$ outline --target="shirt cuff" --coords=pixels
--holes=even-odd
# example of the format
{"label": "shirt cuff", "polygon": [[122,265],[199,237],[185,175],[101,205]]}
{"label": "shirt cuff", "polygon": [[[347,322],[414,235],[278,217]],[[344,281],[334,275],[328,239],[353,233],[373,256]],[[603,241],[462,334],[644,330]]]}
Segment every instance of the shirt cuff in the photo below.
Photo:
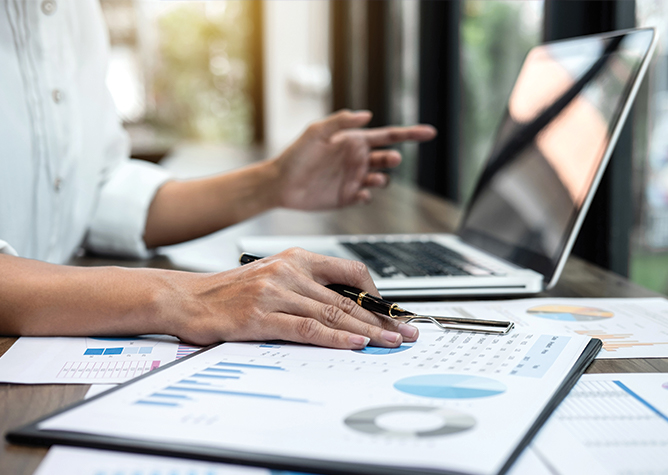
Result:
{"label": "shirt cuff", "polygon": [[128,160],[119,167],[102,187],[97,207],[90,225],[85,247],[95,252],[139,258],[149,258],[151,254],[147,249],[143,239],[149,207],[157,191],[172,176],[165,169],[152,163],[136,160]]}
{"label": "shirt cuff", "polygon": [[0,254],[5,254],[15,256],[19,257],[18,256],[18,254],[6,241],[0,240]]}

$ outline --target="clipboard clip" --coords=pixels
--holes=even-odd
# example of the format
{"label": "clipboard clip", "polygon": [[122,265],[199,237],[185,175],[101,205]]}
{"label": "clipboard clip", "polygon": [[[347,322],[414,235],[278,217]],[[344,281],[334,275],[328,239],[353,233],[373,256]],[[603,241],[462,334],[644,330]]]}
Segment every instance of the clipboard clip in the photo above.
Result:
{"label": "clipboard clip", "polygon": [[417,315],[413,316],[392,316],[393,319],[406,323],[417,322],[430,322],[437,326],[443,330],[451,330],[477,332],[500,334],[506,334],[514,328],[514,322],[510,321],[485,320],[473,319],[462,317],[446,316],[436,316]]}

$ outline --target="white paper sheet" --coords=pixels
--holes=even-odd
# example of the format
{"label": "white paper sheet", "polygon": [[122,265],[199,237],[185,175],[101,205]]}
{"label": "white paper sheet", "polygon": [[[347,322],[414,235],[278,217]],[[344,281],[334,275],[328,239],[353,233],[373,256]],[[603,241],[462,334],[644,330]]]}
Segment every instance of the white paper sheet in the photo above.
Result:
{"label": "white paper sheet", "polygon": [[279,455],[397,466],[456,470],[473,473],[497,473],[586,347],[589,337],[514,333],[503,336],[441,331],[425,323],[418,343],[402,345],[398,350],[371,348],[358,352],[288,344],[227,343],[39,424],[41,429],[57,429],[152,440],[194,444]]}
{"label": "white paper sheet", "polygon": [[421,314],[442,315],[459,315],[490,319],[513,320],[518,330],[571,335],[584,335],[603,340],[603,349],[596,358],[668,358],[668,300],[661,298],[635,299],[631,298],[617,299],[599,299],[541,298],[497,301],[409,303],[401,304],[407,309]]}
{"label": "white paper sheet", "polygon": [[[646,374],[589,374],[584,376],[538,434],[532,446],[558,474],[582,473],[595,474],[668,474],[668,373]],[[574,467],[581,471],[575,473]],[[599,468],[594,470],[596,464]]]}
{"label": "white paper sheet", "polygon": [[201,348],[182,344],[175,338],[167,336],[146,336],[148,337],[128,338],[78,337],[68,338],[36,337],[21,337],[14,344],[0,359],[0,381],[8,383],[44,384],[60,383],[73,384],[121,383],[196,351]]}
{"label": "white paper sheet", "polygon": [[541,458],[538,453],[533,450],[532,447],[527,447],[520,455],[512,467],[508,470],[507,475],[557,475]]}
{"label": "white paper sheet", "polygon": [[96,384],[91,386],[85,395],[83,399],[88,399],[104,392],[117,386],[116,384]]}
{"label": "white paper sheet", "polygon": [[[510,470],[508,475],[565,475],[585,472],[589,475],[624,473],[630,474],[668,473],[668,420],[660,425],[661,416],[652,410],[649,406],[665,416],[668,412],[668,374],[591,374],[583,376],[579,384],[541,430],[530,447],[526,449]],[[66,472],[75,475],[152,475],[207,474],[222,474],[237,475],[236,466],[203,464],[200,471],[199,462],[182,462],[174,463],[173,459],[72,448],[55,447],[51,449],[36,475],[52,475]],[[612,391],[592,391],[592,383],[615,384]],[[635,395],[619,393],[615,380],[621,383]],[[238,473],[268,475],[270,471],[258,470]],[[634,418],[620,408],[620,403],[635,413]],[[86,397],[91,397],[93,388],[108,389],[110,386],[92,386]]]}
{"label": "white paper sheet", "polygon": [[271,471],[264,469],[190,460],[98,450],[56,446],[50,449],[45,458],[34,475],[60,475],[64,474],[73,475],[282,475],[288,472]]}

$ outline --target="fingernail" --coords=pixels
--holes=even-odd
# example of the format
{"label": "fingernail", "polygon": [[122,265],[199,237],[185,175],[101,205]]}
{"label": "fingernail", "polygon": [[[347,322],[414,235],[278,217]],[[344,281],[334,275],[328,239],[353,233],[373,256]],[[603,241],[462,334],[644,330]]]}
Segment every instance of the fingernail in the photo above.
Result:
{"label": "fingernail", "polygon": [[416,339],[418,335],[418,329],[414,326],[403,323],[400,323],[398,327],[399,332],[405,337],[411,339]]}
{"label": "fingernail", "polygon": [[402,338],[401,334],[384,330],[381,333],[381,337],[385,340],[392,344],[396,344],[402,340]]}
{"label": "fingernail", "polygon": [[370,338],[359,335],[351,335],[349,340],[352,345],[358,347],[366,347],[370,341]]}

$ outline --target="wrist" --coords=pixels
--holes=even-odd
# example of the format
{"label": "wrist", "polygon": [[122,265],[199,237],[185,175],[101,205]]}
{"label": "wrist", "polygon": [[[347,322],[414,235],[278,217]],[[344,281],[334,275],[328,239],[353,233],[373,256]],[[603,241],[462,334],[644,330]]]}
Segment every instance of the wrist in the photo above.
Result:
{"label": "wrist", "polygon": [[181,338],[187,333],[188,323],[197,313],[202,304],[199,300],[195,298],[195,294],[192,290],[192,286],[198,274],[188,272],[165,270],[147,270],[149,279],[146,296],[146,315],[150,326],[155,329],[155,333],[172,335]]}
{"label": "wrist", "polygon": [[258,164],[259,174],[260,178],[257,195],[264,208],[263,212],[277,207],[284,207],[284,182],[281,164],[279,158],[273,158],[265,161]]}

